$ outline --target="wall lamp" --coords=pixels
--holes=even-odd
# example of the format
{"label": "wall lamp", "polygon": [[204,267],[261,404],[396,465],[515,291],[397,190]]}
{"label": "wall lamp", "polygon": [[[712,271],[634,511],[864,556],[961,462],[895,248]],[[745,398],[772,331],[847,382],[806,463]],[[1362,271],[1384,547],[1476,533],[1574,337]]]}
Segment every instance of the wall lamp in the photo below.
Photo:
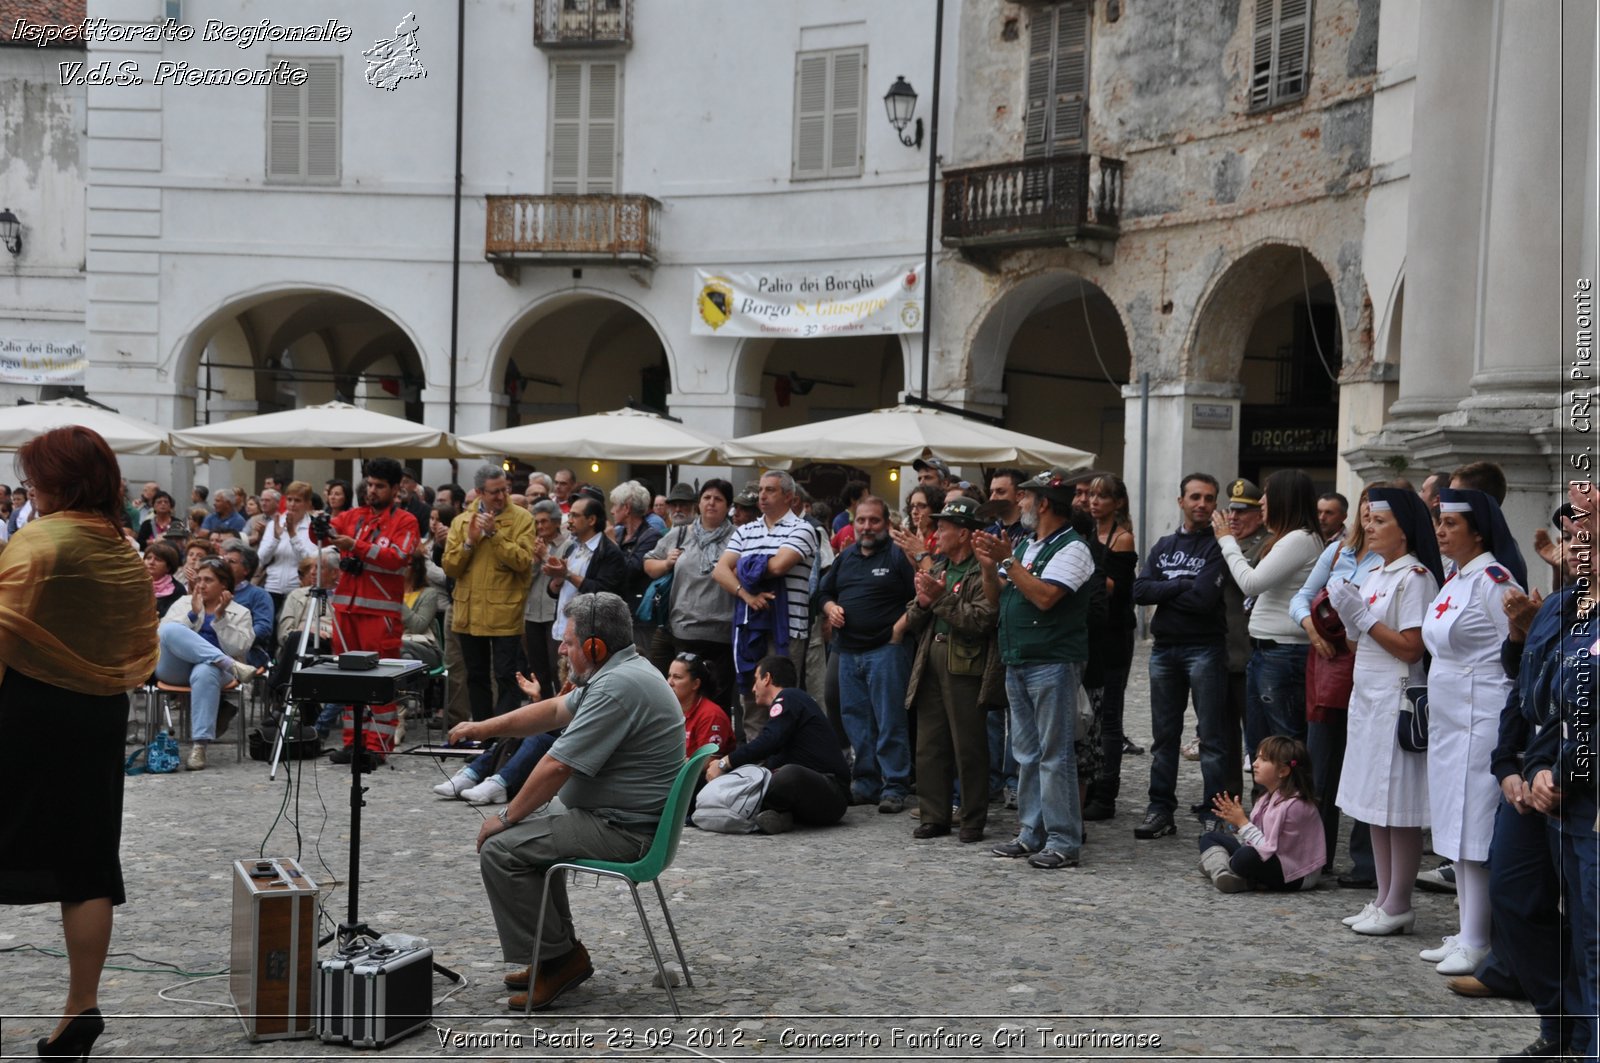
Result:
{"label": "wall lamp", "polygon": [[923,140],[923,121],[919,118],[915,120],[914,134],[908,136],[904,130],[911,124],[917,101],[917,94],[903,76],[899,76],[883,98],[889,120],[904,146],[920,148]]}
{"label": "wall lamp", "polygon": [[0,241],[13,256],[19,255],[22,247],[21,226],[19,219],[8,209],[0,209]]}

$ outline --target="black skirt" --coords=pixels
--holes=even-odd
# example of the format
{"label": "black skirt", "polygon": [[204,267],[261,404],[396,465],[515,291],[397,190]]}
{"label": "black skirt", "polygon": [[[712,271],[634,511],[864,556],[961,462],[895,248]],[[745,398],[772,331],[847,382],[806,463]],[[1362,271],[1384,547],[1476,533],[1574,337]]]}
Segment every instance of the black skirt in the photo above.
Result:
{"label": "black skirt", "polygon": [[101,696],[71,692],[9,669],[0,683],[0,730],[10,751],[6,796],[0,802],[0,903],[16,905],[109,898],[119,906],[125,899],[119,851],[122,820],[124,741],[129,712],[128,694]]}

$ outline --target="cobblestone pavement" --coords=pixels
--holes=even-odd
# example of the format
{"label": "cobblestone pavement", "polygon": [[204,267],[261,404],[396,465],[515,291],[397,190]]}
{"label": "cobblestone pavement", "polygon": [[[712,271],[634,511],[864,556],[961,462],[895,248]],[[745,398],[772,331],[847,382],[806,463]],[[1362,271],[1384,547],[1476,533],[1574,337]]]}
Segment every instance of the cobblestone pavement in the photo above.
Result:
{"label": "cobblestone pavement", "polygon": [[[470,983],[435,1008],[435,1025],[387,1050],[388,1057],[441,1058],[978,1058],[1470,1058],[1519,1049],[1538,1032],[1526,1003],[1458,999],[1416,954],[1454,928],[1454,896],[1417,893],[1417,937],[1359,938],[1337,923],[1371,898],[1329,885],[1305,895],[1219,894],[1196,873],[1195,829],[1154,841],[1135,841],[1150,757],[1126,758],[1117,819],[1092,825],[1080,869],[1044,873],[949,838],[914,842],[912,817],[853,807],[842,827],[773,837],[708,835],[690,829],[664,881],[696,983],[678,991],[688,1018],[673,1021],[626,890],[612,883],[571,891],[579,930],[597,970],[557,1011],[530,1021],[506,1013],[501,961],[472,851],[480,813],[428,790],[442,775],[432,759],[399,757],[371,777],[362,827],[361,917],[379,929],[424,936]],[[100,994],[109,1025],[96,1053],[143,1060],[243,1056],[293,1058],[346,1054],[352,1049],[308,1040],[248,1043],[233,1012],[193,1001],[228,1002],[227,980],[186,979],[142,961],[161,961],[195,973],[225,970],[230,948],[231,862],[258,855],[295,856],[324,889],[332,919],[345,917],[349,778],[324,761],[303,776],[297,799],[264,768],[216,746],[207,771],[128,779],[123,853],[129,903],[118,909],[112,962],[146,971],[108,970]],[[34,1040],[50,1030],[66,989],[65,960],[17,946],[61,947],[57,908],[0,908],[0,980],[0,1054],[32,1057]],[[1143,649],[1128,700],[1129,732],[1149,745]],[[1179,802],[1199,799],[1198,765],[1182,763]],[[1007,838],[1015,813],[991,809],[990,841]],[[296,822],[276,820],[287,793]]]}

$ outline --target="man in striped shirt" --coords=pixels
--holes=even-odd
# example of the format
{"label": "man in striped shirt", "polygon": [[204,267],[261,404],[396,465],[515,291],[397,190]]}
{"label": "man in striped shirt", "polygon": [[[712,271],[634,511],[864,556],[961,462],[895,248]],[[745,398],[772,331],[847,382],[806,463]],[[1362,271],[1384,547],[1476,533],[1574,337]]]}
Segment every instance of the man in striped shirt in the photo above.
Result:
{"label": "man in striped shirt", "polygon": [[[733,634],[736,664],[747,661],[751,666],[769,653],[788,657],[802,673],[810,625],[810,577],[817,554],[819,530],[791,512],[796,486],[788,472],[775,470],[764,473],[759,482],[758,503],[762,517],[736,528],[712,576],[719,585],[736,597]],[[764,710],[751,695],[752,668],[739,667],[745,734],[751,740],[762,730]]]}

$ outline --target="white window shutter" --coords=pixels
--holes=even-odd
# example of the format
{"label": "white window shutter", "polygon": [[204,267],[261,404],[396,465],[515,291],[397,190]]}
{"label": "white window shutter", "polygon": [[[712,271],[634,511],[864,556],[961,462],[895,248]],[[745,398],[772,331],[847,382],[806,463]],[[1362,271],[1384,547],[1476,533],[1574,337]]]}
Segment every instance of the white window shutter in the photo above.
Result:
{"label": "white window shutter", "polygon": [[828,172],[830,176],[856,176],[861,168],[862,90],[864,79],[864,53],[856,50],[834,52],[831,84]]}
{"label": "white window shutter", "polygon": [[1249,105],[1252,110],[1270,105],[1272,97],[1273,76],[1272,65],[1273,59],[1276,0],[1257,0],[1253,26],[1252,67]]}
{"label": "white window shutter", "polygon": [[1074,0],[1057,8],[1049,154],[1054,155],[1080,153],[1085,147],[1085,116],[1088,88],[1088,65],[1089,11],[1086,3]]}
{"label": "white window shutter", "polygon": [[1047,150],[1047,133],[1052,87],[1051,82],[1055,16],[1054,9],[1036,9],[1031,15],[1029,27],[1029,47],[1027,64],[1024,157],[1043,156]]}
{"label": "white window shutter", "polygon": [[827,175],[828,125],[828,92],[829,60],[827,54],[812,54],[799,57],[796,74],[796,120],[793,177],[821,177]]}
{"label": "white window shutter", "polygon": [[313,178],[337,178],[339,174],[340,104],[339,63],[326,61],[307,61],[306,66],[308,77],[304,86],[306,125],[305,156],[305,176]]}
{"label": "white window shutter", "polygon": [[301,174],[301,88],[295,85],[273,84],[269,89],[269,109],[268,178],[298,178]]}
{"label": "white window shutter", "polygon": [[584,66],[581,62],[552,63],[551,114],[551,174],[549,190],[554,194],[575,194],[581,191]]}
{"label": "white window shutter", "polygon": [[618,94],[620,69],[617,63],[597,62],[589,64],[588,93],[586,109],[583,192],[594,194],[613,194],[617,192]]}
{"label": "white window shutter", "polygon": [[1311,31],[1310,0],[1280,0],[1280,5],[1275,40],[1274,84],[1273,91],[1274,102],[1292,99],[1305,93],[1307,81],[1307,64]]}

